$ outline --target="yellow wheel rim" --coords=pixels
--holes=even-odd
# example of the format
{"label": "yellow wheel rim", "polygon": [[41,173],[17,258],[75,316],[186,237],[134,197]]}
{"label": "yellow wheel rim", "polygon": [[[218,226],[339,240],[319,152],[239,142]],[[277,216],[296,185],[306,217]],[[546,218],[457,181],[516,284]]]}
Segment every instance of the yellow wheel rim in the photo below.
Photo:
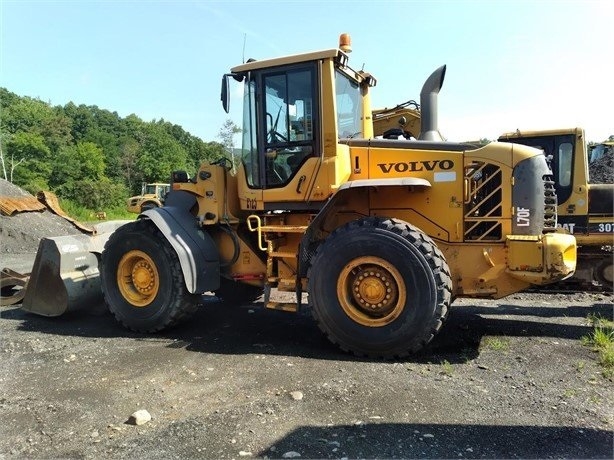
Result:
{"label": "yellow wheel rim", "polygon": [[135,307],[144,307],[148,305],[153,301],[157,294],[159,289],[159,275],[155,264],[151,258],[144,252],[137,250],[132,250],[124,255],[120,260],[117,271],[117,284],[121,293],[125,300]]}
{"label": "yellow wheel rim", "polygon": [[337,281],[337,295],[341,306],[346,314],[353,320],[362,325],[370,327],[382,327],[394,321],[404,309],[407,297],[405,283],[399,271],[387,261],[377,257],[365,256],[352,260],[342,271]]}

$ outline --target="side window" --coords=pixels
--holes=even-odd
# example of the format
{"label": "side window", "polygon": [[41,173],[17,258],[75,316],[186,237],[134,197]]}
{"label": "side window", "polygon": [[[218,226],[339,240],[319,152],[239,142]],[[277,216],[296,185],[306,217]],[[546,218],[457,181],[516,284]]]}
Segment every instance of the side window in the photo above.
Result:
{"label": "side window", "polygon": [[315,154],[315,106],[315,71],[314,66],[307,68],[298,68],[280,72],[265,74],[263,82],[265,96],[264,101],[264,157],[265,183],[267,188],[283,186],[288,183],[300,167],[305,159]]}
{"label": "side window", "polygon": [[335,76],[336,94],[337,125],[339,138],[363,138],[361,119],[363,112],[363,99],[360,86],[341,72],[338,69]]}
{"label": "side window", "polygon": [[571,143],[566,142],[560,144],[558,150],[558,183],[563,187],[571,185],[572,162],[573,146]]}
{"label": "side window", "polygon": [[255,139],[256,133],[256,106],[255,102],[256,82],[249,77],[245,84],[244,91],[243,114],[242,149],[242,159],[245,169],[247,182],[250,187],[259,188],[261,187],[260,167],[257,146]]}

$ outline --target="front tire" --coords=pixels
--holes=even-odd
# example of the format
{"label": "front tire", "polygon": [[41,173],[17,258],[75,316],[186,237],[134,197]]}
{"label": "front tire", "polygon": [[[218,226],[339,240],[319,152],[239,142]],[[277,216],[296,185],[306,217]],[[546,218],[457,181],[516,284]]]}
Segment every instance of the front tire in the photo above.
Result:
{"label": "front tire", "polygon": [[185,285],[178,257],[171,245],[151,221],[144,219],[126,224],[114,232],[105,246],[101,261],[101,280],[105,300],[110,310],[119,322],[129,329],[139,332],[157,332],[175,325],[195,312],[201,296],[189,293]]}
{"label": "front tire", "polygon": [[332,342],[357,355],[378,358],[404,357],[419,350],[431,341],[446,319],[451,300],[452,285],[448,266],[443,255],[431,238],[412,225],[396,219],[371,217],[348,223],[334,231],[317,250],[308,274],[310,303],[314,317],[320,328]]}

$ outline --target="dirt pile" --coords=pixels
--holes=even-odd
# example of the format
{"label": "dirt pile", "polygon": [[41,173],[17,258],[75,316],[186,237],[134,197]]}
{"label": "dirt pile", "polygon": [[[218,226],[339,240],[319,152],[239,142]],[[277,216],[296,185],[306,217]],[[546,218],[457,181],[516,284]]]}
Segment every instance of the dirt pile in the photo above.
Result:
{"label": "dirt pile", "polygon": [[599,184],[610,184],[614,183],[614,154],[613,149],[609,149],[603,156],[589,164],[589,175],[590,183]]}
{"label": "dirt pile", "polygon": [[[43,237],[82,234],[71,223],[49,211],[37,212],[24,212],[9,216],[0,215],[0,254],[24,254],[36,252],[40,241]],[[0,179],[0,196],[19,197],[33,196],[26,191],[5,180]]]}

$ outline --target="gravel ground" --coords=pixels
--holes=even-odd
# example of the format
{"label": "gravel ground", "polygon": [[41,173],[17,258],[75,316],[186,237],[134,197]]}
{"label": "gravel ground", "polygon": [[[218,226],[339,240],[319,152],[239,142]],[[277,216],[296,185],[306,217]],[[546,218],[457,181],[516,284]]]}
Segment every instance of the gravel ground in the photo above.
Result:
{"label": "gravel ground", "polygon": [[[603,377],[594,353],[580,341],[590,330],[586,318],[590,313],[612,318],[612,295],[584,294],[518,294],[499,301],[457,300],[448,323],[426,351],[408,360],[396,362],[368,361],[341,353],[326,340],[309,317],[265,310],[260,302],[242,306],[227,306],[209,298],[191,321],[161,335],[142,335],[125,331],[108,312],[76,312],[56,319],[29,315],[17,307],[3,308],[0,321],[2,372],[0,380],[0,458],[140,458],[167,459],[200,458],[444,458],[613,458],[614,382]],[[143,408],[153,416],[149,423],[138,426],[127,423],[130,415]]]}
{"label": "gravel ground", "polygon": [[[27,314],[17,306],[0,309],[0,459],[97,458],[129,459],[252,458],[614,458],[613,443],[614,410],[613,381],[603,376],[594,352],[580,342],[591,330],[586,317],[592,315],[613,316],[614,295],[583,293],[546,295],[522,293],[497,301],[458,299],[453,306],[450,319],[428,349],[405,361],[381,362],[358,359],[340,352],[325,339],[309,316],[264,310],[261,302],[240,306],[225,306],[209,296],[192,320],[161,335],[139,335],[123,329],[101,304],[55,319]],[[0,266],[29,272],[40,236],[54,236],[76,232],[72,225],[47,212],[0,219]],[[143,426],[128,423],[131,413],[145,408],[153,418]],[[0,196],[10,187],[0,181]]]}

